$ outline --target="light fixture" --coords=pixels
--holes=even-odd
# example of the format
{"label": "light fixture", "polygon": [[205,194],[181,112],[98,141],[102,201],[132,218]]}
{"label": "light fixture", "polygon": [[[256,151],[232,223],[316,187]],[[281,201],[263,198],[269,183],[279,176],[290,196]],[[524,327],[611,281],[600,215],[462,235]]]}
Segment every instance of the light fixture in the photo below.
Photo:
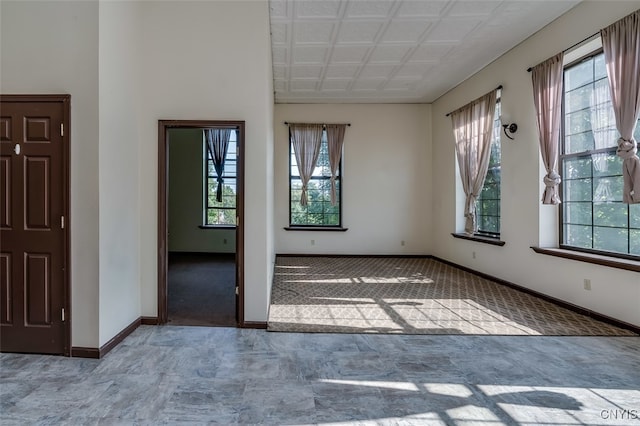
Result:
{"label": "light fixture", "polygon": [[504,129],[504,133],[509,139],[513,140],[515,139],[509,135],[517,132],[518,127],[516,123],[512,123],[510,124],[506,124],[502,125],[503,129]]}

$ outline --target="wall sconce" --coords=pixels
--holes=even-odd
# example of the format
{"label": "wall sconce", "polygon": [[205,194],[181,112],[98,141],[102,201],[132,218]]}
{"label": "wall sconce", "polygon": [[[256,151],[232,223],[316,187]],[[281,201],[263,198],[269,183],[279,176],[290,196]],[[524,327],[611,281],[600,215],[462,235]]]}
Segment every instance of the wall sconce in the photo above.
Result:
{"label": "wall sconce", "polygon": [[503,129],[504,129],[504,133],[506,137],[512,140],[514,140],[515,139],[509,135],[517,132],[518,127],[516,123],[512,123],[510,124],[506,124],[502,125]]}

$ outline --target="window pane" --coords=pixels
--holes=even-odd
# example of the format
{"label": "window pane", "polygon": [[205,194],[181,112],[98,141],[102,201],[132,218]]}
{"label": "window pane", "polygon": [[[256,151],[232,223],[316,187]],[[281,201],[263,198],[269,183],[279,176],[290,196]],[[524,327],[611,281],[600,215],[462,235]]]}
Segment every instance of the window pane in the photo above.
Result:
{"label": "window pane", "polygon": [[564,195],[565,201],[592,201],[592,194],[591,179],[579,179],[577,180],[569,180],[565,182],[565,193]]}
{"label": "window pane", "polygon": [[565,244],[576,247],[585,248],[592,248],[591,226],[575,225],[568,225],[568,224],[564,226],[564,232]]}
{"label": "window pane", "polygon": [[339,225],[339,216],[336,214],[328,214],[330,215],[325,215],[325,218],[324,225],[337,226]]}
{"label": "window pane", "polygon": [[629,207],[630,227],[640,229],[640,204],[630,204]]}
{"label": "window pane", "polygon": [[480,235],[482,232],[488,233],[499,233],[499,218],[495,216],[478,216],[478,226]]}
{"label": "window pane", "polygon": [[605,63],[604,54],[600,54],[602,55],[597,55],[594,59],[594,69],[595,73],[594,77],[596,80],[604,78],[608,77],[607,76],[606,65]]}
{"label": "window pane", "polygon": [[566,70],[565,75],[565,90],[569,91],[593,81],[593,61],[587,61],[578,65]]}
{"label": "window pane", "polygon": [[616,228],[594,227],[594,249],[624,253],[627,253],[628,247],[627,248],[628,236],[628,229],[624,228]]}
{"label": "window pane", "polygon": [[591,111],[587,109],[576,111],[571,113],[565,114],[565,135],[571,135],[592,130],[591,129]]}
{"label": "window pane", "polygon": [[[618,176],[603,178],[598,178],[594,179],[594,201],[598,202],[602,200],[607,201],[622,201],[623,187],[623,177],[619,174]],[[621,172],[622,168],[618,171]]]}
{"label": "window pane", "polygon": [[216,225],[236,225],[236,209],[213,209],[208,209],[207,216],[207,224]]}
{"label": "window pane", "polygon": [[613,227],[627,227],[628,217],[628,208],[627,204],[619,203],[594,203],[594,225]]}
{"label": "window pane", "polygon": [[574,111],[582,110],[590,106],[593,89],[593,85],[587,85],[578,88],[566,93],[565,98],[565,109],[567,113],[576,112]]}
{"label": "window pane", "polygon": [[581,157],[579,158],[572,158],[564,160],[564,170],[563,175],[565,180],[572,179],[588,177],[591,177],[591,157]]}
{"label": "window pane", "polygon": [[498,207],[499,209],[499,201],[495,200],[482,200],[481,203],[481,209],[485,215],[497,216],[499,212]]}
{"label": "window pane", "polygon": [[565,202],[564,210],[565,216],[565,222],[572,224],[588,225],[592,225],[592,204],[583,202]]}
{"label": "window pane", "polygon": [[622,159],[616,155],[615,150],[609,153],[597,154],[592,155],[593,168],[593,172],[594,176],[616,176],[621,174],[622,168]]}
{"label": "window pane", "polygon": [[594,143],[593,134],[590,130],[586,132],[583,132],[573,135],[565,137],[565,153],[577,153],[586,151],[594,148]]}
{"label": "window pane", "polygon": [[630,254],[640,256],[640,229],[632,229],[628,232],[630,232]]}

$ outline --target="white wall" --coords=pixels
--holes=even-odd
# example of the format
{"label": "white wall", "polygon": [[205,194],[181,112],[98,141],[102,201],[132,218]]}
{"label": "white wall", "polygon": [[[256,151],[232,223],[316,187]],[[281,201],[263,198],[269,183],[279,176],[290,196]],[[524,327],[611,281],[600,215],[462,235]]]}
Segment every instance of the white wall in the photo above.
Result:
{"label": "white wall", "polygon": [[99,147],[100,265],[99,319],[100,337],[99,346],[103,345],[134,321],[140,317],[139,250],[138,230],[140,225],[138,184],[139,146],[138,126],[137,53],[135,39],[138,14],[137,2],[100,2],[99,14]]}
{"label": "white wall", "polygon": [[169,129],[169,143],[168,216],[168,250],[176,252],[235,253],[235,243],[236,229],[214,228],[204,229],[200,227],[203,223],[204,197],[204,158],[203,130],[199,129]]}
{"label": "white wall", "polygon": [[97,347],[99,342],[98,331],[99,275],[98,140],[98,3],[94,1],[79,2],[73,1],[68,2],[2,1],[0,5],[0,92],[4,94],[71,94],[71,206],[70,219],[71,253],[72,345],[82,347]]}
{"label": "white wall", "polygon": [[[637,9],[637,2],[583,2],[536,34],[433,103],[433,147],[432,178],[438,181],[441,188],[435,195],[433,237],[439,242],[432,247],[433,254],[446,259],[635,325],[640,325],[640,280],[637,273],[585,263],[535,254],[529,246],[557,244],[557,207],[541,205],[543,167],[539,152],[530,76],[526,69],[569,47]],[[462,197],[459,179],[455,174],[455,155],[450,119],[444,115],[500,85],[504,86],[502,94],[502,115],[505,123],[516,122],[519,128],[514,141],[502,138],[502,238],[507,244],[501,247],[455,239],[448,234],[460,230],[460,221],[456,219],[462,210]],[[592,291],[583,291],[584,278],[592,279]],[[472,258],[474,250],[477,256]]]}
{"label": "white wall", "polygon": [[[429,254],[432,246],[431,229],[432,194],[430,105],[356,104],[319,105],[315,104],[282,104],[275,107],[275,163],[276,177],[275,220],[276,248],[278,253],[363,254]],[[289,225],[289,190],[288,171],[289,163],[288,130],[284,122],[352,123],[345,131],[343,162],[342,224],[349,230],[345,232],[288,231],[282,229]],[[310,245],[313,238],[315,245]]]}
{"label": "white wall", "polygon": [[171,2],[140,2],[141,16],[138,25],[141,99],[139,120],[140,130],[140,256],[142,316],[157,316],[157,169],[158,119],[246,120],[246,144],[244,153],[246,170],[245,193],[245,320],[250,321],[267,321],[268,293],[273,242],[268,231],[270,226],[272,189],[270,178],[273,164],[269,162],[271,148],[273,93],[270,81],[271,71],[268,1],[257,1]]}

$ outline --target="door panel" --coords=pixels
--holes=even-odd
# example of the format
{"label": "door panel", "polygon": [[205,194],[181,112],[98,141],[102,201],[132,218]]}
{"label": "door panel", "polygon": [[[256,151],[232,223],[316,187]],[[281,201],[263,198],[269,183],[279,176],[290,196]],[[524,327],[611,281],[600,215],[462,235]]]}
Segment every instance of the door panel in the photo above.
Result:
{"label": "door panel", "polygon": [[50,191],[50,159],[46,157],[30,157],[24,156],[24,194],[26,194],[26,203],[24,209],[25,216],[24,220],[25,228],[30,230],[37,229],[50,229],[50,216],[49,207],[51,194]]}
{"label": "door panel", "polygon": [[50,130],[51,126],[49,117],[24,117],[24,143],[35,142],[50,142]]}
{"label": "door panel", "polygon": [[25,323],[31,326],[37,325],[46,326],[52,324],[50,308],[52,302],[50,297],[51,293],[50,283],[51,283],[50,257],[45,254],[25,254],[25,273],[26,279],[25,306],[26,308]]}
{"label": "door panel", "polygon": [[3,142],[7,142],[12,140],[11,131],[12,130],[11,125],[11,117],[7,117],[3,116],[1,117],[0,118],[0,143]]}
{"label": "door panel", "polygon": [[2,156],[0,159],[0,178],[3,180],[0,183],[0,198],[1,202],[0,215],[0,229],[9,229],[11,228],[12,192],[12,180],[11,157],[7,156]]}
{"label": "door panel", "polygon": [[0,318],[0,324],[11,324],[13,317],[12,307],[13,293],[12,289],[10,285],[11,281],[10,275],[11,275],[11,253],[0,253],[0,290],[2,293],[1,299],[3,305],[1,309],[3,314]]}
{"label": "door panel", "polygon": [[0,135],[2,192],[0,214],[1,223],[0,292],[0,351],[63,354],[69,352],[68,338],[69,330],[62,317],[62,311],[66,306],[68,287],[65,268],[67,244],[67,230],[61,228],[61,218],[66,214],[67,173],[65,140],[62,136],[61,128],[68,106],[65,101],[6,101],[3,96]]}

